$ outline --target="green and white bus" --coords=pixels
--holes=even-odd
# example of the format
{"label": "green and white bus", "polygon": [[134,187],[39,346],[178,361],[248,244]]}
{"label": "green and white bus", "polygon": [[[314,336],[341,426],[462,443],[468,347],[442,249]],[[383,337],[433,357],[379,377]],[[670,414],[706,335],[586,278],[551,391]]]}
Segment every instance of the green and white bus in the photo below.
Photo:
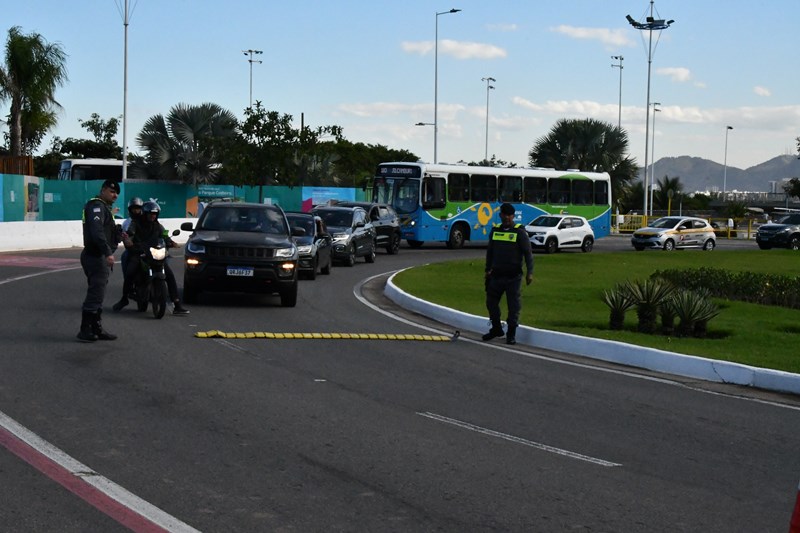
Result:
{"label": "green and white bus", "polygon": [[123,161],[114,159],[86,158],[88,159],[65,159],[61,161],[58,176],[58,180],[104,180],[111,179],[118,182],[122,182]]}
{"label": "green and white bus", "polygon": [[419,247],[425,242],[445,242],[449,248],[461,248],[465,241],[487,241],[492,225],[499,223],[499,207],[504,202],[512,203],[516,207],[515,221],[526,225],[541,214],[571,214],[583,216],[589,221],[597,239],[607,236],[611,229],[611,184],[609,173],[584,172],[577,170],[558,171],[538,168],[507,168],[421,163],[392,162],[379,164],[372,182],[371,201],[392,205],[401,218],[403,238],[413,247]]}

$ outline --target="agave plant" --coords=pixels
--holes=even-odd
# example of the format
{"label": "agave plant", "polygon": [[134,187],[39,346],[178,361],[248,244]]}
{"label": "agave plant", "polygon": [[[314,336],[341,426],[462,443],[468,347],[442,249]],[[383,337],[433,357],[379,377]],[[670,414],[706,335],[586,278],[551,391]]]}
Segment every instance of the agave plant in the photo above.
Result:
{"label": "agave plant", "polygon": [[710,320],[719,315],[720,311],[716,304],[715,304],[709,299],[705,298],[702,300],[703,304],[695,321],[693,331],[694,337],[704,338],[707,333],[707,325]]}
{"label": "agave plant", "polygon": [[635,301],[632,300],[629,293],[624,286],[618,285],[610,291],[603,291],[603,301],[610,308],[609,328],[612,330],[619,330],[623,329],[625,313],[635,305]]}
{"label": "agave plant", "polygon": [[679,336],[690,336],[695,334],[698,322],[706,322],[699,327],[698,333],[704,334],[707,328],[707,322],[720,312],[712,302],[701,294],[693,291],[680,291],[674,295],[673,302],[675,313],[680,322],[677,329]]}
{"label": "agave plant", "polygon": [[625,286],[631,297],[634,301],[637,309],[638,322],[638,331],[644,333],[655,333],[657,326],[657,321],[659,310],[662,305],[674,290],[672,285],[659,279],[646,279],[632,282],[627,282]]}
{"label": "agave plant", "polygon": [[665,335],[672,335],[674,332],[675,327],[674,327],[676,315],[674,300],[675,293],[673,292],[662,304],[659,309],[659,314],[661,319],[662,333]]}

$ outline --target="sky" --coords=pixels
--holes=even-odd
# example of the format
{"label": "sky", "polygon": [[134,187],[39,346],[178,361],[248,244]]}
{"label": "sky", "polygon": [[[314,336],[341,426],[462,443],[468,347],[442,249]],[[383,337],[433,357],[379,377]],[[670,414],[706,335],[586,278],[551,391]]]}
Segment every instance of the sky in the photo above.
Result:
{"label": "sky", "polygon": [[[486,155],[526,167],[530,148],[561,119],[596,119],[620,126],[628,132],[630,155],[642,166],[647,143],[648,162],[664,157],[693,156],[744,169],[780,155],[797,154],[796,139],[800,134],[800,71],[797,67],[799,1],[705,0],[565,0],[557,2],[525,0],[224,0],[128,0],[127,63],[127,143],[131,152],[142,152],[134,140],[146,121],[178,104],[216,103],[241,118],[252,97],[267,109],[293,115],[296,127],[340,125],[347,140],[410,150],[423,160],[443,162],[480,161]],[[69,81],[55,93],[62,108],[54,136],[91,138],[78,123],[97,113],[104,119],[124,116],[125,0],[0,0],[0,35],[4,53],[9,27],[20,26],[24,34],[37,33],[66,52]],[[667,30],[650,32],[632,28],[625,15],[643,23],[652,6],[654,19],[675,20]],[[0,102],[0,118],[8,116],[9,102]],[[649,62],[650,122],[646,133]],[[261,63],[250,63],[246,50],[263,51],[251,57]]]}

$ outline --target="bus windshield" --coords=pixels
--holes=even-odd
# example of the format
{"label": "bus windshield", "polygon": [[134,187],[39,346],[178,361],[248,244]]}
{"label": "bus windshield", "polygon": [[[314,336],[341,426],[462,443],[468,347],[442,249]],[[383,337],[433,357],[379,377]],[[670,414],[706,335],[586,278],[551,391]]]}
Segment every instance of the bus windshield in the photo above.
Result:
{"label": "bus windshield", "polygon": [[407,214],[415,212],[419,203],[419,198],[420,184],[419,180],[411,179],[396,181],[396,193],[393,205],[398,214]]}

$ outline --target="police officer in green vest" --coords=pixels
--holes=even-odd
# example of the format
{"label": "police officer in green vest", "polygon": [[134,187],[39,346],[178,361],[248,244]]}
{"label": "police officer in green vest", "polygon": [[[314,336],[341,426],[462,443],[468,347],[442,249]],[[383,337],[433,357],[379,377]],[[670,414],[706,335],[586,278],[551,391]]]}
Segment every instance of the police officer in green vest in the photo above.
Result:
{"label": "police officer in green vest", "polygon": [[[497,337],[506,336],[506,343],[511,345],[516,344],[515,336],[521,308],[521,287],[523,259],[526,267],[526,285],[531,284],[533,277],[533,259],[529,237],[523,226],[514,222],[515,208],[509,203],[503,203],[500,208],[501,225],[492,227],[486,255],[485,273],[486,281],[486,305],[492,325],[491,330],[482,337],[485,342]],[[500,300],[505,293],[508,310],[508,332],[504,333],[501,322]]]}

